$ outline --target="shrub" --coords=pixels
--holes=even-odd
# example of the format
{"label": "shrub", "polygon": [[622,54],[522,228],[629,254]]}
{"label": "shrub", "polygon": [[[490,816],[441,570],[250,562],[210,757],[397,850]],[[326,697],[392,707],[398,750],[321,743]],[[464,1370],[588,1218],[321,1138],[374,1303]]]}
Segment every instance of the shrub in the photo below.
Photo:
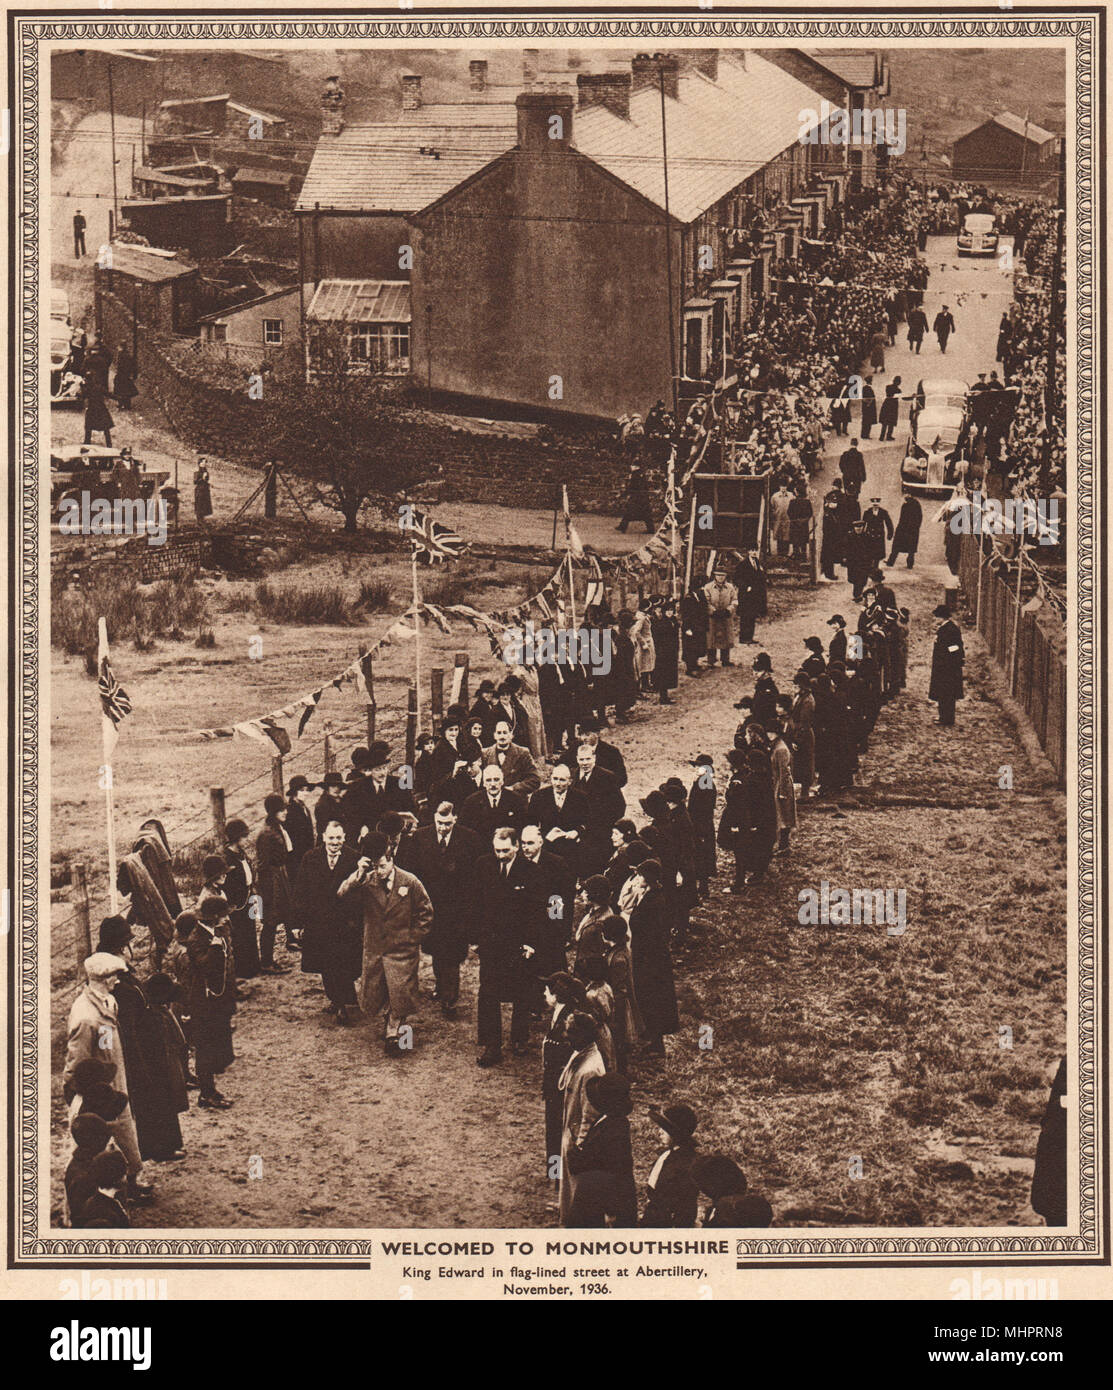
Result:
{"label": "shrub", "polygon": [[304,625],[348,625],[353,621],[354,605],[343,590],[335,586],[319,586],[310,588],[276,587],[264,582],[257,586],[255,592],[255,607],[260,616],[279,622]]}
{"label": "shrub", "polygon": [[141,586],[135,579],[116,576],[97,576],[86,588],[69,587],[56,594],[52,605],[51,624],[51,643],[69,654],[83,656],[89,673],[95,673],[99,617],[105,617],[110,644],[131,639],[139,651],[150,650],[155,638],[163,636],[182,641],[185,629],[199,626],[208,620],[208,599],[191,578],[167,579],[149,587]]}
{"label": "shrub", "polygon": [[358,605],[370,611],[384,611],[389,608],[392,595],[390,585],[380,580],[365,580],[360,583],[359,595],[357,601]]}

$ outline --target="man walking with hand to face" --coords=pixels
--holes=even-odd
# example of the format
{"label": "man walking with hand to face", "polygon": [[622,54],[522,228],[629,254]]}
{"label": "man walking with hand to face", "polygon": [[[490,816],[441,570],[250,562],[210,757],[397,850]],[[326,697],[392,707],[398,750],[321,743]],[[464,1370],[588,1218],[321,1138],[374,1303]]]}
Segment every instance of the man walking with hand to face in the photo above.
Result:
{"label": "man walking with hand to face", "polygon": [[390,1057],[412,1049],[412,1032],[401,1033],[408,1017],[416,1012],[420,944],[432,926],[434,913],[429,896],[419,879],[394,865],[386,836],[377,831],[366,834],[359,843],[359,858],[355,871],[339,886],[338,897],[350,896],[361,906],[363,915],[363,966],[359,989],[360,1006],[366,1016],[386,1011],[385,1052]]}

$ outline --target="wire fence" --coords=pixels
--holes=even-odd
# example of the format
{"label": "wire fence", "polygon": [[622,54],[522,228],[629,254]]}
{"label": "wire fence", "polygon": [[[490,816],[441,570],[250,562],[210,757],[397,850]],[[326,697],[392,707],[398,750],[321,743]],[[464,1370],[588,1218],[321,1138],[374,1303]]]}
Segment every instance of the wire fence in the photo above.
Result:
{"label": "wire fence", "polygon": [[1011,694],[1023,708],[1042,747],[1054,769],[1061,788],[1066,786],[1068,705],[1066,631],[1058,606],[1043,600],[1044,587],[1036,570],[1002,560],[1001,553],[981,536],[966,533],[962,539],[959,569],[963,590],[977,626],[995,660],[1009,678]]}

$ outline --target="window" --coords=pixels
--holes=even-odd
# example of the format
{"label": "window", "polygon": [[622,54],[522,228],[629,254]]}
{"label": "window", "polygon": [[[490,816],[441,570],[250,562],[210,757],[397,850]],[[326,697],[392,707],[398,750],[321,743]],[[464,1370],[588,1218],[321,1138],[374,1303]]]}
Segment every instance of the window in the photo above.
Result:
{"label": "window", "polygon": [[283,343],[283,320],[263,318],[263,340],[265,345],[273,345],[278,346]]}
{"label": "window", "polygon": [[223,343],[227,341],[227,323],[216,323],[212,325],[212,341]]}
{"label": "window", "polygon": [[363,322],[352,325],[351,334],[351,358],[354,364],[365,366],[373,372],[394,373],[403,373],[409,370],[410,338],[410,325],[406,323],[389,323]]}

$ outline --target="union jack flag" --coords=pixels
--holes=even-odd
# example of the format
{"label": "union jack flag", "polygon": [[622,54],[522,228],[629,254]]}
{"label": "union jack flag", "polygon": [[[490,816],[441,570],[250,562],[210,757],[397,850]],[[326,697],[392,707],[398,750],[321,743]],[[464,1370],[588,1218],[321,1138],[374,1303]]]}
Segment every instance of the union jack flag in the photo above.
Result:
{"label": "union jack flag", "polygon": [[98,689],[102,711],[102,731],[106,762],[110,756],[117,740],[119,727],[132,710],[131,700],[126,691],[116,680],[110,664],[107,635],[106,620],[101,618],[98,625]]}
{"label": "union jack flag", "polygon": [[458,558],[466,547],[461,537],[450,528],[437,522],[430,516],[407,503],[400,510],[400,528],[410,541],[417,558],[430,565]]}

